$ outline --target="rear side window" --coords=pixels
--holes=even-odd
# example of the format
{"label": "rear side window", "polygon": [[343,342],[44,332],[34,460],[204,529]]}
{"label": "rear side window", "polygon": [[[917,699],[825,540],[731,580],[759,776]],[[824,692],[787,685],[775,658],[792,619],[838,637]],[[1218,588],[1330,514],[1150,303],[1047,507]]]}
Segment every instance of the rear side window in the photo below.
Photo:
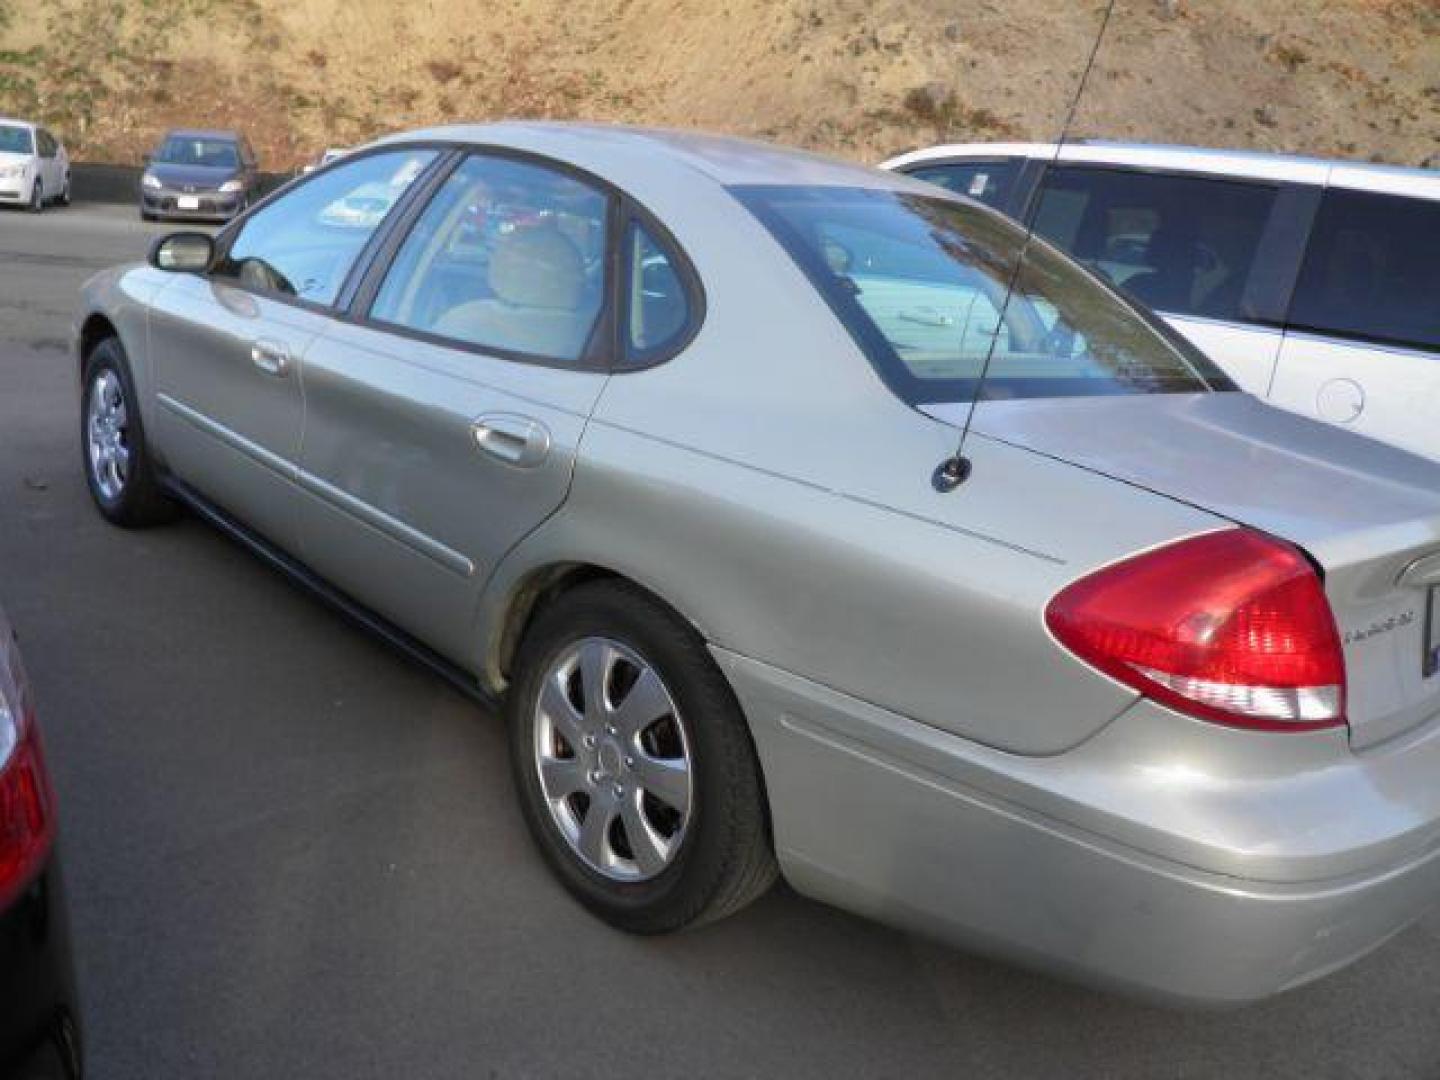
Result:
{"label": "rear side window", "polygon": [[1289,322],[1296,328],[1440,350],[1440,202],[1332,188],[1322,199],[1293,299]]}
{"label": "rear side window", "polygon": [[1170,313],[1236,321],[1251,318],[1243,303],[1260,242],[1279,192],[1275,186],[1238,181],[1063,166],[1048,173],[1034,224],[1037,232],[1154,309]]}
{"label": "rear side window", "polygon": [[1001,210],[1007,205],[1020,165],[1014,160],[995,161],[929,165],[906,171],[910,176],[945,188],[955,193],[971,198]]}
{"label": "rear side window", "polygon": [[371,310],[372,319],[520,358],[580,363],[604,304],[608,196],[576,177],[537,163],[475,154],[453,172],[421,215],[386,275]]}
{"label": "rear side window", "polygon": [[627,358],[632,362],[644,362],[657,356],[683,336],[689,327],[691,318],[690,300],[675,256],[641,224],[633,222],[627,232],[624,260],[627,279]]}
{"label": "rear side window", "polygon": [[409,149],[368,155],[306,181],[252,214],[242,225],[222,260],[212,272],[216,278],[231,279],[246,287],[321,304],[332,304],[352,265],[370,237],[402,195],[435,156],[433,150]]}

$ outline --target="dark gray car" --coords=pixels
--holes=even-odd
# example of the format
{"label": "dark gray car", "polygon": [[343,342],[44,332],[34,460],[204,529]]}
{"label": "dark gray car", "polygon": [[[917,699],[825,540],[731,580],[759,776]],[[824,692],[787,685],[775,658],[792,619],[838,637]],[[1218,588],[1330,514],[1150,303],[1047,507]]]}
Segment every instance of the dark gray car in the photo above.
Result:
{"label": "dark gray car", "polygon": [[167,133],[155,151],[148,156],[140,193],[140,212],[143,219],[194,219],[227,221],[243,210],[255,197],[258,180],[257,156],[243,134],[234,131],[179,129]]}

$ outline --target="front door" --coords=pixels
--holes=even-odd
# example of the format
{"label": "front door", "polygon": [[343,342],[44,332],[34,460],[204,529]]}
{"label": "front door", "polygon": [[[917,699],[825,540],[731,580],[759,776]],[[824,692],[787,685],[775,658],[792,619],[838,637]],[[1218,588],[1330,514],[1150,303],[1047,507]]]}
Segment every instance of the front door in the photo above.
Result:
{"label": "front door", "polygon": [[[279,546],[298,552],[297,474],[304,409],[302,367],[311,345],[332,319],[331,305],[365,242],[434,153],[427,150],[399,150],[360,157],[346,166],[302,184],[244,221],[209,275],[182,275],[160,292],[151,309],[151,339],[157,400],[155,441],[173,473]],[[364,202],[361,213],[350,205],[359,196]]]}

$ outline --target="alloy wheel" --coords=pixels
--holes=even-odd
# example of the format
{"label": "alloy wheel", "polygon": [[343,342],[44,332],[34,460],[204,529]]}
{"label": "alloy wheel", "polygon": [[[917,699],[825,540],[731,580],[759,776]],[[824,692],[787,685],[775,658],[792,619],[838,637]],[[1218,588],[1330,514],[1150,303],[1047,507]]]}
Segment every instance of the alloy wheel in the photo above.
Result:
{"label": "alloy wheel", "polygon": [[589,636],[571,644],[547,667],[535,707],[533,763],[552,819],[571,848],[588,867],[615,881],[634,882],[652,879],[674,863],[693,812],[693,772],[690,746],[674,700],[657,671],[634,651],[613,640]]}
{"label": "alloy wheel", "polygon": [[127,410],[122,383],[114,370],[104,367],[96,374],[92,383],[87,414],[87,456],[95,484],[103,499],[114,503],[122,495],[129,477],[131,456]]}

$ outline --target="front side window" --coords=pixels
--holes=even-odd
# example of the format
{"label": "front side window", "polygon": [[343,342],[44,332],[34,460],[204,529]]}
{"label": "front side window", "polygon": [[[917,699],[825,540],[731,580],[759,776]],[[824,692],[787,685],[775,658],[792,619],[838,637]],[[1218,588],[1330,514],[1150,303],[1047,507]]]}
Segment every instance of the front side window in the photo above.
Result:
{"label": "front side window", "polygon": [[216,278],[235,280],[246,287],[322,304],[332,304],[349,270],[374,231],[388,215],[403,194],[436,155],[429,149],[404,149],[368,155],[309,180],[255,212],[244,223],[213,273]]}
{"label": "front side window", "polygon": [[633,222],[627,233],[624,260],[625,271],[628,279],[626,324],[627,328],[627,352],[630,359],[642,362],[659,354],[684,334],[690,323],[690,300],[675,257],[642,225]]}
{"label": "front side window", "polygon": [[14,125],[6,125],[0,124],[0,153],[34,154],[34,143],[30,129]]}
{"label": "front side window", "polygon": [[1156,310],[1232,321],[1248,318],[1243,301],[1262,235],[1279,190],[1271,185],[1179,175],[1165,175],[1081,167],[1059,167],[1048,172],[1035,220],[1036,232]]}
{"label": "front side window", "polygon": [[523,358],[578,363],[584,355],[604,303],[608,196],[581,180],[537,163],[475,154],[449,176],[419,218],[388,271],[369,314],[376,321]]}
{"label": "front side window", "polygon": [[1292,303],[1289,322],[1298,328],[1434,349],[1440,348],[1440,202],[1333,188],[1323,196]]}
{"label": "front side window", "polygon": [[1206,358],[1140,315],[1125,300],[1042,241],[1032,242],[1020,274],[1013,273],[1024,244],[1024,231],[1001,215],[948,198],[930,198],[905,192],[837,188],[749,187],[734,189],[803,268],[892,387],[912,404],[973,400],[987,356],[991,359],[982,392],[987,399],[1201,391],[1234,387]]}
{"label": "front side window", "polygon": [[1008,201],[1020,166],[1015,160],[928,165],[908,170],[908,174],[918,179],[938,185],[957,194],[972,198],[997,209],[1003,209]]}
{"label": "front side window", "polygon": [[239,167],[240,157],[237,145],[233,140],[192,136],[169,136],[152,158],[154,163],[232,169]]}

